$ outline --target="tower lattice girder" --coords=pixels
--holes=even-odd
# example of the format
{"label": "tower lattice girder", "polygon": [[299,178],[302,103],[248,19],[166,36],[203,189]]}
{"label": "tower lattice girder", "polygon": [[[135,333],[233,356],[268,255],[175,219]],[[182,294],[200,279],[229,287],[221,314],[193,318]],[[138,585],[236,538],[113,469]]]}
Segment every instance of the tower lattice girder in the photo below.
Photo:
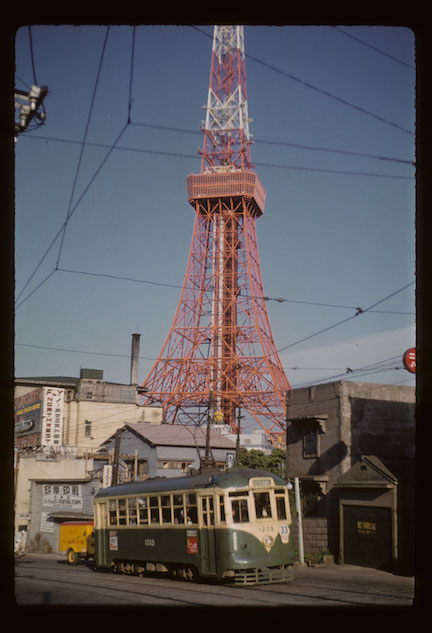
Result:
{"label": "tower lattice girder", "polygon": [[194,227],[184,282],[172,326],[160,354],[143,385],[147,390],[147,403],[158,403],[163,405],[166,422],[204,424],[208,418],[210,394],[215,407],[223,412],[224,422],[236,429],[236,411],[240,407],[255,419],[266,432],[274,444],[279,444],[275,438],[285,429],[285,395],[290,386],[282,367],[273,339],[265,303],[258,253],[255,221],[264,211],[265,191],[256,174],[252,172],[250,160],[243,38],[243,28],[239,26],[215,27],[201,174],[192,174],[187,179],[188,199],[195,211]]}

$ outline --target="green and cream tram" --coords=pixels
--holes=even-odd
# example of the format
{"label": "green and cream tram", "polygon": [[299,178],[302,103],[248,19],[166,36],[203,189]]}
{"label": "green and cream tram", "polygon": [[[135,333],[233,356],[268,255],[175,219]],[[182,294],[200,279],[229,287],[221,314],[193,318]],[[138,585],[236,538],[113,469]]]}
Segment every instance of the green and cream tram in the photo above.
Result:
{"label": "green and cream tram", "polygon": [[286,482],[275,474],[260,470],[233,467],[229,471],[175,478],[149,480],[122,484],[103,489],[95,496],[95,560],[97,567],[110,568],[117,572],[141,573],[157,571],[170,572],[180,577],[191,578],[198,576],[247,584],[262,582],[278,582],[290,579],[292,566],[295,560],[291,526],[291,516]]}

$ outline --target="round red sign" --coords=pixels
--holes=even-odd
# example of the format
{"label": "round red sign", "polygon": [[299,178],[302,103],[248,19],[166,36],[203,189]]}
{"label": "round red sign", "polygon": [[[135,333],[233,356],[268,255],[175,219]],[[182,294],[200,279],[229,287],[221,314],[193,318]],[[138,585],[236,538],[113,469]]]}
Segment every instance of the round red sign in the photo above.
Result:
{"label": "round red sign", "polygon": [[412,373],[416,373],[416,348],[410,348],[404,353],[403,358],[403,362],[405,367],[408,371]]}

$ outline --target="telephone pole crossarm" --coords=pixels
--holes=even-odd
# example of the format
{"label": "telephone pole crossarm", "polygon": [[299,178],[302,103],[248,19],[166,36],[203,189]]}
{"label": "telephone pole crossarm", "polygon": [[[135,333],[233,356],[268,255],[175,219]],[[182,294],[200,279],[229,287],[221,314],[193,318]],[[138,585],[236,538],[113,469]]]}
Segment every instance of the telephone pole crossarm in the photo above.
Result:
{"label": "telephone pole crossarm", "polygon": [[48,86],[32,86],[28,92],[22,90],[16,89],[14,93],[15,101],[15,106],[19,111],[19,122],[15,121],[15,136],[25,131],[35,116],[42,124],[46,118],[45,112],[40,112],[39,109],[43,103],[43,101],[48,92]]}

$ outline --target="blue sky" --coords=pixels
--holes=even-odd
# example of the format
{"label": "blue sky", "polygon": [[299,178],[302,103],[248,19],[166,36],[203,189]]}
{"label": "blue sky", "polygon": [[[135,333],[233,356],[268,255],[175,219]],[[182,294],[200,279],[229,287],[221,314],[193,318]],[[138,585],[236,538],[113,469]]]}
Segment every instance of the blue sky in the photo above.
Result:
{"label": "blue sky", "polygon": [[[16,35],[16,89],[34,84],[30,39],[37,82],[50,88],[45,100],[46,124],[20,135],[15,148],[16,349],[15,372],[17,376],[79,375],[80,368],[103,368],[106,381],[129,382],[131,334],[141,333],[140,383],[144,380],[168,333],[176,309],[192,235],[193,211],[186,198],[186,177],[199,171],[200,125],[208,92],[212,26],[136,26],[132,60],[132,26],[100,26],[34,26],[21,28]],[[255,139],[251,154],[267,194],[265,213],[257,221],[258,246],[267,305],[274,339],[291,385],[296,388],[334,378],[414,386],[416,377],[402,368],[402,353],[415,345],[415,36],[408,28],[375,26],[245,26],[246,65],[250,127]]]}

